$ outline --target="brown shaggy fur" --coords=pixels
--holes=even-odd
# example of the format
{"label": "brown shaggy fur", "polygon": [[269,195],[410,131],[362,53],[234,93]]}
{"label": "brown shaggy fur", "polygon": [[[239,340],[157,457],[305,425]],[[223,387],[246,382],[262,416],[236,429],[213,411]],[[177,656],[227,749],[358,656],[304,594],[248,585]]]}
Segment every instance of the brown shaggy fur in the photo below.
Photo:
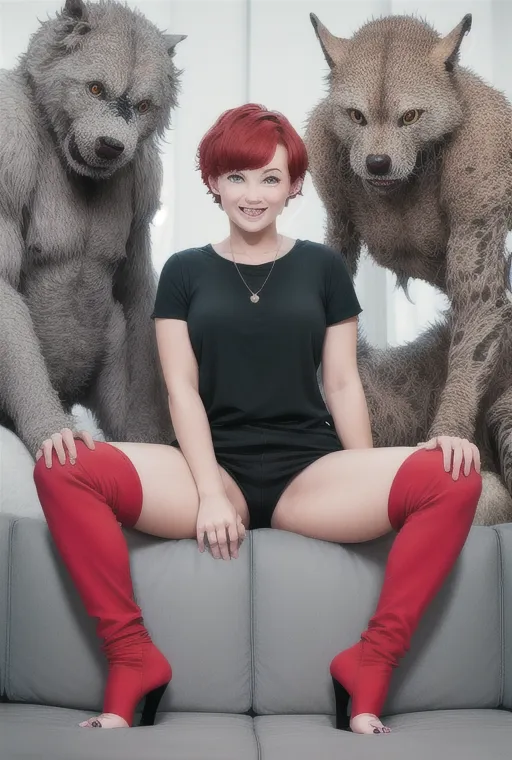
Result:
{"label": "brown shaggy fur", "polygon": [[[400,285],[405,288],[410,277],[422,279],[446,293],[452,306],[442,319],[409,345],[376,351],[360,336],[359,367],[369,406],[375,446],[412,445],[437,435],[461,436],[475,442],[480,448],[485,471],[484,486],[475,522],[487,524],[512,520],[512,307],[507,294],[509,267],[504,246],[512,212],[512,109],[504,95],[458,64],[459,47],[472,22],[469,14],[444,38],[425,22],[410,16],[391,16],[367,22],[351,39],[336,38],[311,14],[311,19],[330,69],[327,94],[309,116],[306,138],[313,181],[327,212],[326,243],[343,253],[353,277],[356,272],[363,244],[376,262],[394,272]],[[376,185],[378,179],[397,183]]]}

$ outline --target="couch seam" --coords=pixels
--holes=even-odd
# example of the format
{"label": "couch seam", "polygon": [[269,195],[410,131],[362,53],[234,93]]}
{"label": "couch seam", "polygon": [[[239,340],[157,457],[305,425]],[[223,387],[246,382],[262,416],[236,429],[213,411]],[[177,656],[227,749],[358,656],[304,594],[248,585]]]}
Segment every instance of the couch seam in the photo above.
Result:
{"label": "couch seam", "polygon": [[7,697],[8,686],[10,685],[10,643],[11,639],[12,609],[12,564],[14,536],[14,529],[19,519],[13,518],[9,526],[7,554],[7,560],[8,564],[7,573],[7,589],[6,612],[6,636],[4,657],[6,669],[5,678],[5,696]]}
{"label": "couch seam", "polygon": [[254,654],[254,625],[253,602],[253,596],[254,592],[253,583],[253,572],[254,568],[253,555],[253,536],[252,531],[250,531],[249,552],[249,614],[250,626],[249,630],[250,644],[250,709],[254,708]]}
{"label": "couch seam", "polygon": [[500,630],[500,679],[499,702],[499,706],[502,707],[504,702],[505,682],[505,627],[504,604],[504,555],[500,533],[497,528],[493,526],[493,529],[496,535],[499,562],[498,567],[499,576],[498,580],[499,586],[499,612],[500,618],[499,622]]}
{"label": "couch seam", "polygon": [[[254,714],[254,695],[255,675],[254,624],[254,537],[254,532],[250,530],[250,541],[249,545],[250,551],[250,571],[249,584],[250,592],[249,596],[250,612],[250,641],[251,663],[251,709]],[[257,750],[257,754],[258,760],[261,760],[262,754],[259,738],[256,729],[255,719],[252,717],[252,724]]]}

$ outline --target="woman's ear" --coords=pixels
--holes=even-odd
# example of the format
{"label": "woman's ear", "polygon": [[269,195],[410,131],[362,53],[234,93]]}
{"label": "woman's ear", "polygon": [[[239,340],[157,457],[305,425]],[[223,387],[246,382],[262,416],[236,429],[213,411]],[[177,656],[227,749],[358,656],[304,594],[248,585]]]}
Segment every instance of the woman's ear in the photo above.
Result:
{"label": "woman's ear", "polygon": [[214,178],[210,176],[208,179],[209,186],[211,191],[214,195],[220,195],[218,188],[218,182],[217,178]]}
{"label": "woman's ear", "polygon": [[288,206],[289,201],[294,198],[301,193],[304,180],[305,179],[301,177],[294,182],[290,189],[289,195],[284,206]]}

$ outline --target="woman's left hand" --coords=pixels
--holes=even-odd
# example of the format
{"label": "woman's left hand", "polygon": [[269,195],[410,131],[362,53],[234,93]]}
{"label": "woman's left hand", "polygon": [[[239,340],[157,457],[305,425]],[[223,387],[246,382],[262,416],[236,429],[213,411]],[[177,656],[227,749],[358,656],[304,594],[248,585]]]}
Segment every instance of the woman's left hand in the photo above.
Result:
{"label": "woman's left hand", "polygon": [[441,448],[443,452],[444,466],[445,471],[449,473],[451,466],[453,480],[457,480],[460,473],[462,463],[464,460],[464,473],[467,477],[470,472],[472,463],[474,463],[475,471],[480,473],[481,462],[480,457],[480,453],[475,444],[471,443],[466,439],[448,436],[437,436],[428,441],[417,444],[418,447],[429,449]]}

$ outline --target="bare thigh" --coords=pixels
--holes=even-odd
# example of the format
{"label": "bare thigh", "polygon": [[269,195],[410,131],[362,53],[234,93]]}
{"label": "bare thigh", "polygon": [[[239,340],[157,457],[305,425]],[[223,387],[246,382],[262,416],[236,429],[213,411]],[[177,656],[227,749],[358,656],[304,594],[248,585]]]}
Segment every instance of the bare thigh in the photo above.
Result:
{"label": "bare thigh", "polygon": [[[165,538],[195,538],[199,499],[195,481],[184,456],[178,449],[168,445],[125,442],[109,443],[126,454],[136,469],[142,485],[143,499],[141,514],[134,528],[142,532]],[[245,499],[237,484],[225,470],[219,466],[219,470],[223,481],[227,496],[241,517],[245,527],[249,528],[249,513]]]}
{"label": "bare thigh", "polygon": [[340,543],[361,542],[374,539],[392,531],[388,516],[388,498],[395,475],[401,465],[413,452],[418,451],[417,447],[394,447],[392,448],[354,449],[333,452],[320,458],[299,473],[291,482],[280,497],[272,518],[272,527],[316,538]]}

